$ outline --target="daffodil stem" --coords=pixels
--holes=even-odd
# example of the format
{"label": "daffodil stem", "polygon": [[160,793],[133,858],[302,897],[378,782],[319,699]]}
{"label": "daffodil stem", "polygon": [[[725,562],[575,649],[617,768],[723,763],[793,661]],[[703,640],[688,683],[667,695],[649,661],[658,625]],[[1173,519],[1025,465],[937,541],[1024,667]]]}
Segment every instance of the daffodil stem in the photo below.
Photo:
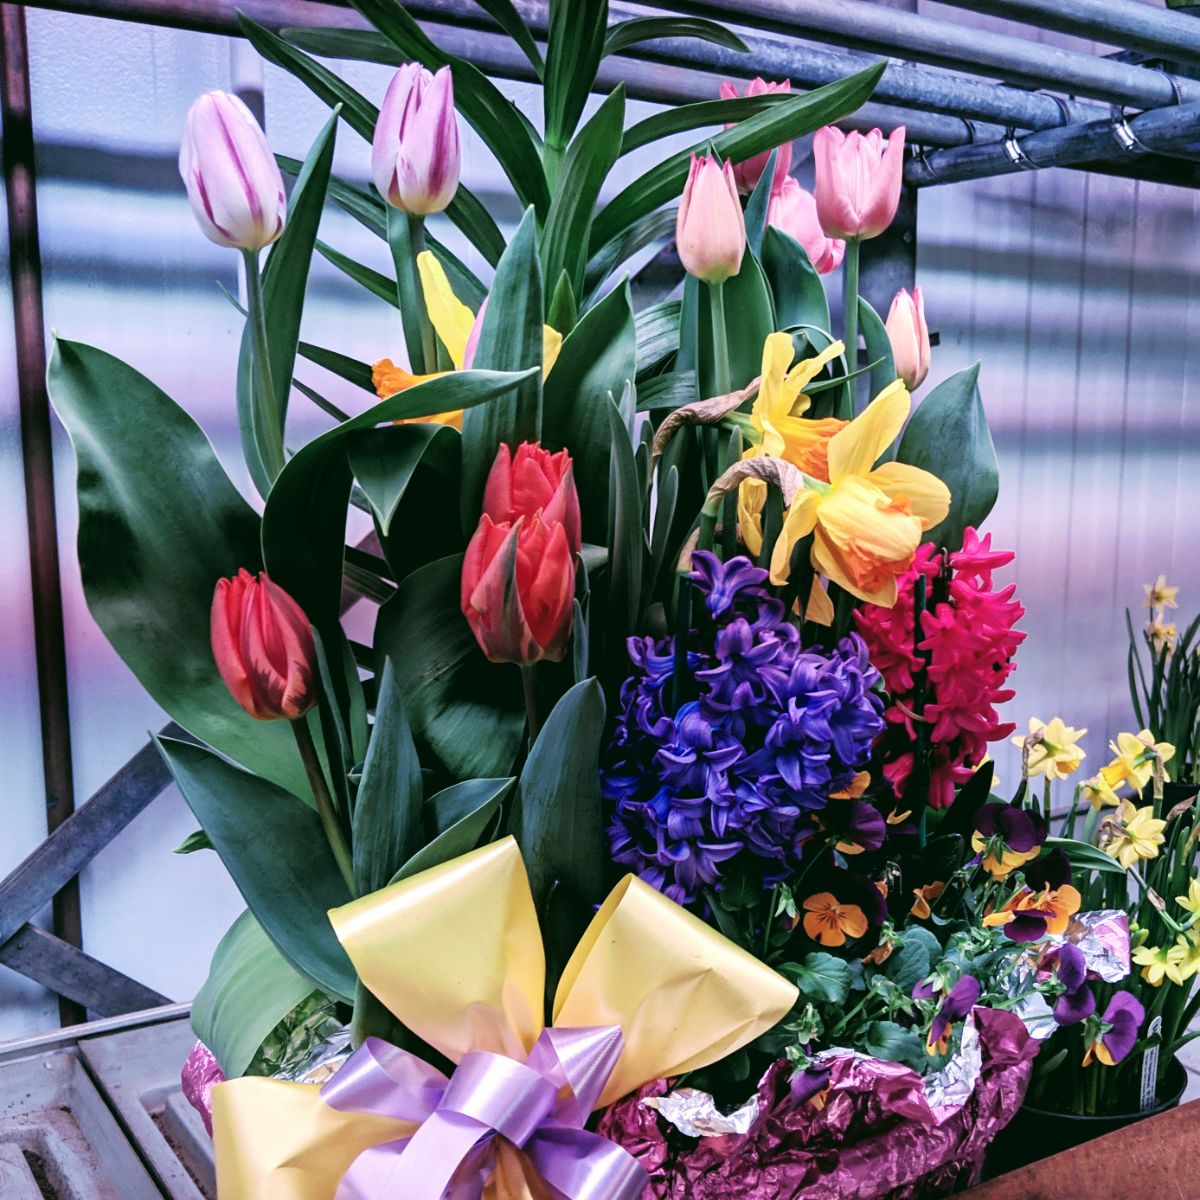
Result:
{"label": "daffodil stem", "polygon": [[[847,239],[844,263],[844,313],[843,336],[848,375],[853,375],[858,365],[858,308],[859,290],[860,238]],[[856,410],[855,396],[857,385],[855,380],[850,380],[846,385],[844,400],[844,410],[838,414],[844,419],[852,418]]]}
{"label": "daffodil stem", "polygon": [[350,850],[338,820],[317,751],[305,717],[290,721],[303,765],[316,803],[318,815],[335,860],[352,896],[357,895]]}
{"label": "daffodil stem", "polygon": [[714,383],[717,395],[725,395],[732,391],[727,331],[726,326],[723,289],[724,282],[708,284],[710,303],[714,368]]}
{"label": "daffodil stem", "polygon": [[413,292],[417,297],[421,297],[419,319],[423,364],[413,364],[414,373],[432,373],[438,369],[437,352],[433,329],[424,300],[418,261],[419,256],[426,248],[423,215],[408,214],[410,257],[412,276]]}
{"label": "daffodil stem", "polygon": [[523,691],[530,746],[535,742],[540,731],[541,726],[536,694],[536,681],[533,664],[524,664],[520,667],[521,672]]}
{"label": "daffodil stem", "polygon": [[253,378],[252,383],[254,402],[253,408],[254,438],[268,481],[273,483],[285,464],[283,424],[277,403],[270,362],[264,298],[256,251],[246,249],[243,253],[246,277],[248,319],[251,325]]}

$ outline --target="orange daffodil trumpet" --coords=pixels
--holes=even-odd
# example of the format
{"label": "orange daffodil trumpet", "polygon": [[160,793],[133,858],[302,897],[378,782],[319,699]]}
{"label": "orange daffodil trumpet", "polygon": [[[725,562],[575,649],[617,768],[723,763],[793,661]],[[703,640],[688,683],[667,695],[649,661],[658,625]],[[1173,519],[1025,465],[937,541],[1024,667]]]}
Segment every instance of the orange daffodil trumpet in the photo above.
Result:
{"label": "orange daffodil trumpet", "polygon": [[874,465],[898,435],[910,410],[910,395],[899,379],[886,387],[862,413],[828,440],[828,483],[806,475],[806,486],[795,494],[771,558],[771,580],[778,585],[788,580],[793,549],[805,536],[813,535],[812,560],[814,568],[860,600],[889,607],[896,603],[897,577],[908,569],[925,532],[940,523],[949,511],[950,491],[942,481],[923,469],[897,462]]}

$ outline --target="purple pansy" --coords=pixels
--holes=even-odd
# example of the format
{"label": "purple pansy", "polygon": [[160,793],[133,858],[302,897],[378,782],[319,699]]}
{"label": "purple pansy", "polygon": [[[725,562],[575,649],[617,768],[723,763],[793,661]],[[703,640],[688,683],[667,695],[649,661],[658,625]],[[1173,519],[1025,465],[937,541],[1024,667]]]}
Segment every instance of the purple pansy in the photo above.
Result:
{"label": "purple pansy", "polygon": [[1137,1040],[1138,1032],[1145,1018],[1145,1011],[1141,1003],[1129,992],[1123,990],[1117,992],[1110,1001],[1103,1015],[1102,1033],[1095,1037],[1086,1054],[1084,1064],[1088,1064],[1093,1056],[1106,1065],[1114,1066],[1130,1054]]}
{"label": "purple pansy", "polygon": [[1059,948],[1057,959],[1057,980],[1065,989],[1054,1005],[1054,1017],[1058,1024],[1064,1026],[1077,1024],[1094,1014],[1096,1004],[1094,995],[1087,983],[1087,968],[1085,956],[1076,946],[1068,943]]}
{"label": "purple pansy", "polygon": [[934,1017],[927,1040],[927,1052],[932,1053],[945,1053],[954,1022],[963,1018],[972,1010],[979,999],[982,990],[978,979],[970,975],[963,975],[945,995]]}

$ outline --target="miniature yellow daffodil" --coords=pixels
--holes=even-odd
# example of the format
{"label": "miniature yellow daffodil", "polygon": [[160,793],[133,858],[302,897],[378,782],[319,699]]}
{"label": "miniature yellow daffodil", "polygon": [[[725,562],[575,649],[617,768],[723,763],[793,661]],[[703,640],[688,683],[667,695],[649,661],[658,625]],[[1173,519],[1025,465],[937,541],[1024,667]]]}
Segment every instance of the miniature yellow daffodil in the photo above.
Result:
{"label": "miniature yellow daffodil", "polygon": [[1121,802],[1121,798],[1108,783],[1100,773],[1086,780],[1080,785],[1081,796],[1097,811],[1106,806],[1117,807]]}
{"label": "miniature yellow daffodil", "polygon": [[1146,595],[1144,607],[1149,609],[1178,608],[1177,598],[1180,588],[1176,586],[1168,586],[1164,574],[1160,574],[1154,584],[1143,584]]}
{"label": "miniature yellow daffodil", "polygon": [[1105,832],[1101,849],[1119,862],[1127,870],[1140,860],[1156,858],[1165,839],[1163,832],[1166,822],[1153,816],[1152,805],[1137,809],[1131,801],[1124,800],[1114,815],[1105,822]]}
{"label": "miniature yellow daffodil", "polygon": [[1178,630],[1176,624],[1172,622],[1166,622],[1156,616],[1145,626],[1145,633],[1152,649],[1156,655],[1173,651],[1178,639]]}
{"label": "miniature yellow daffodil", "polygon": [[1142,946],[1132,951],[1132,963],[1142,967],[1141,977],[1153,987],[1160,987],[1165,979],[1180,985],[1185,982],[1182,966],[1187,955],[1187,948],[1178,944],[1167,947],[1156,947]]}
{"label": "miniature yellow daffodil", "polygon": [[1110,742],[1110,749],[1115,756],[1112,762],[1102,768],[1101,774],[1106,782],[1114,789],[1123,784],[1128,784],[1139,793],[1149,783],[1155,772],[1156,765],[1163,764],[1171,760],[1176,749],[1168,743],[1155,743],[1149,730],[1143,730],[1136,734],[1125,732],[1119,734],[1115,742]]}
{"label": "miniature yellow daffodil", "polygon": [[1190,880],[1187,894],[1175,897],[1176,903],[1187,912],[1194,913],[1200,912],[1200,875]]}
{"label": "miniature yellow daffodil", "polygon": [[1084,728],[1078,729],[1065,725],[1061,718],[1055,717],[1045,724],[1036,718],[1030,718],[1028,735],[1016,735],[1011,739],[1012,743],[1022,750],[1025,770],[1028,777],[1041,775],[1051,780],[1062,780],[1077,770],[1086,753],[1077,743],[1088,731]]}

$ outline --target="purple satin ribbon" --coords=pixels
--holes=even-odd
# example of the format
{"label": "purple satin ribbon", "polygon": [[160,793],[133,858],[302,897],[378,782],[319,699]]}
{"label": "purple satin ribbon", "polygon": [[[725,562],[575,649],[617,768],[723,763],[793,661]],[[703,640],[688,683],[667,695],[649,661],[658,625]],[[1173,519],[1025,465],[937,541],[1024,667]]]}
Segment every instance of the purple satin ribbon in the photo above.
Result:
{"label": "purple satin ribbon", "polygon": [[524,1152],[555,1200],[638,1200],[649,1180],[643,1168],[625,1149],[583,1127],[622,1053],[623,1041],[619,1027],[545,1029],[524,1063],[489,1051],[466,1053],[450,1079],[415,1056],[376,1038],[368,1038],[321,1090],[322,1101],[339,1111],[369,1113],[421,1124],[411,1137],[369,1147],[354,1160],[341,1182],[334,1200],[479,1200],[495,1164],[496,1138],[501,1136]]}

